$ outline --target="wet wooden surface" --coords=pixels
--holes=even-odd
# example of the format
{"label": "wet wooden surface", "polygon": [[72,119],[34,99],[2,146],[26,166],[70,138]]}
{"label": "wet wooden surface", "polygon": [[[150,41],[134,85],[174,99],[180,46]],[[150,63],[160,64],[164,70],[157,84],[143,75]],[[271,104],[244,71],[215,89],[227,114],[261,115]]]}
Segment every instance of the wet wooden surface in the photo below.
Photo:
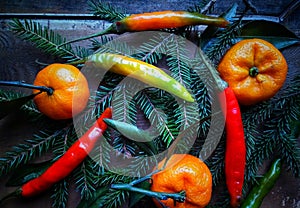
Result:
{"label": "wet wooden surface", "polygon": [[[94,33],[107,27],[107,23],[99,20],[94,20],[90,15],[87,1],[81,0],[51,0],[47,1],[23,0],[2,0],[0,3],[0,80],[23,80],[29,83],[32,83],[36,74],[42,67],[36,63],[36,60],[46,63],[53,63],[53,58],[36,49],[30,42],[23,41],[12,34],[8,29],[7,25],[11,17],[21,17],[25,14],[44,25],[58,32],[69,39]],[[26,122],[22,115],[14,114],[0,121],[0,157],[14,145],[21,141],[31,138],[35,131],[42,127]],[[273,208],[286,207],[293,208],[300,207],[300,193],[299,180],[294,179],[288,171],[283,173],[273,190],[265,199],[262,208]],[[261,16],[254,16],[258,18],[266,17],[282,23],[299,36],[300,32],[300,10],[298,8],[291,13],[285,16],[285,12],[289,4],[293,0],[281,0],[277,1],[271,0],[253,0],[252,2]],[[136,13],[159,10],[185,10],[199,1],[195,0],[186,1],[174,0],[157,0],[141,1],[119,0],[106,1],[124,9],[128,13]],[[51,207],[50,193],[46,193],[40,197],[27,201],[13,200],[3,207]],[[300,70],[300,51],[299,46],[293,46],[283,51],[290,66],[297,70]],[[224,11],[234,2],[238,3],[240,12],[244,9],[243,0],[218,0],[215,6],[215,12],[220,13]],[[6,182],[7,176],[0,179],[0,197],[15,189],[13,188],[7,188],[2,185]],[[69,207],[73,207],[79,202],[78,193],[72,191],[69,202]],[[252,17],[253,13],[248,13],[249,17]],[[87,42],[79,43],[84,46]]]}

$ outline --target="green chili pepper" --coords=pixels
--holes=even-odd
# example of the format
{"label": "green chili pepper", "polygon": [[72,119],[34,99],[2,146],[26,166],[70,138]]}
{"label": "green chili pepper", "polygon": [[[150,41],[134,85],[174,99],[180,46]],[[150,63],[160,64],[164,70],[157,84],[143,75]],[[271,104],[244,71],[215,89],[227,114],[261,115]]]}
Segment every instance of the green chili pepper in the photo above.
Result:
{"label": "green chili pepper", "polygon": [[241,207],[242,208],[259,208],[262,203],[264,198],[270,191],[279,177],[281,172],[281,159],[277,159],[272,163],[271,167],[264,176],[259,182],[251,191],[248,196],[243,203]]}
{"label": "green chili pepper", "polygon": [[156,154],[157,150],[153,142],[154,134],[152,134],[145,130],[140,129],[137,127],[131,124],[111,119],[104,119],[104,121],[107,125],[116,130],[120,133],[127,138],[132,140],[135,141],[138,146],[146,152],[151,155]]}
{"label": "green chili pepper", "polygon": [[119,74],[126,76],[129,76],[147,84],[154,87],[164,90],[172,94],[189,102],[195,102],[191,95],[187,90],[187,89],[174,79],[158,67],[152,65],[145,62],[128,57],[120,55],[107,53],[97,53],[90,56],[86,64],[92,63],[93,66],[101,68]]}

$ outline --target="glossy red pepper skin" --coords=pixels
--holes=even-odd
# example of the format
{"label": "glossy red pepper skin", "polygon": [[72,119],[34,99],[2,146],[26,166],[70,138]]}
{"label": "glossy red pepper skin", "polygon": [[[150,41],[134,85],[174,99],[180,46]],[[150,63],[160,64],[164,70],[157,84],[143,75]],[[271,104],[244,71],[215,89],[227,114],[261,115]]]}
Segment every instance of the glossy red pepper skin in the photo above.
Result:
{"label": "glossy red pepper skin", "polygon": [[118,32],[129,31],[141,31],[156,30],[170,28],[176,28],[185,26],[196,25],[212,25],[220,27],[225,27],[230,23],[222,17],[217,17],[209,16],[202,14],[194,12],[180,11],[172,11],[166,10],[168,11],[160,11],[145,13],[137,14],[133,14],[121,20],[116,22],[116,29]]}
{"label": "glossy red pepper skin", "polygon": [[53,186],[53,185],[69,175],[88,155],[94,147],[97,140],[101,137],[107,126],[103,119],[112,117],[112,113],[111,108],[107,108],[97,120],[89,130],[68,149],[65,154],[50,166],[43,174],[36,178],[31,180],[26,183],[21,187],[20,192],[21,196],[26,197],[31,197],[37,195]]}
{"label": "glossy red pepper skin", "polygon": [[226,120],[225,124],[226,134],[226,140],[225,163],[225,175],[227,188],[230,195],[230,205],[235,208],[239,206],[241,201],[242,195],[242,190],[244,181],[244,177],[246,161],[246,148],[244,130],[239,104],[233,91],[229,86],[224,90],[226,102],[225,100],[226,105],[223,109],[225,115],[226,113]]}

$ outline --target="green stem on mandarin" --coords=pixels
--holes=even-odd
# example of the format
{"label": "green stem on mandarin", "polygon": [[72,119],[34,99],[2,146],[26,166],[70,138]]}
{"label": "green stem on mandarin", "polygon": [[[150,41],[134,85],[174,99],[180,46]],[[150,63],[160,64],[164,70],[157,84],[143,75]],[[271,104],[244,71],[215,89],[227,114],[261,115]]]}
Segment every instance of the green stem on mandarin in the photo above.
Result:
{"label": "green stem on mandarin", "polygon": [[254,66],[255,67],[250,68],[249,73],[250,76],[253,77],[257,76],[259,73],[259,69],[258,68]]}
{"label": "green stem on mandarin", "polygon": [[26,88],[39,90],[43,92],[47,92],[50,95],[52,95],[54,91],[53,89],[45,86],[37,86],[30,84],[28,84],[22,81],[0,81],[0,85],[5,86],[10,86],[21,87]]}

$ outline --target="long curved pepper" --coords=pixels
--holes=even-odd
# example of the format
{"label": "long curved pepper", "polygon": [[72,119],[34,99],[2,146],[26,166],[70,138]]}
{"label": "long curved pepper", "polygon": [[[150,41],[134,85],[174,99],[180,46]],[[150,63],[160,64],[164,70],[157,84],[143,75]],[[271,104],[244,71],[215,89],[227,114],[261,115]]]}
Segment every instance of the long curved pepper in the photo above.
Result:
{"label": "long curved pepper", "polygon": [[162,70],[155,66],[139,60],[121,55],[114,54],[108,53],[97,53],[90,56],[86,64],[92,63],[96,67],[101,69],[108,70],[112,72],[126,76],[129,76],[147,84],[154,87],[164,90],[172,94],[189,102],[194,102],[193,98],[186,88],[177,81]]}
{"label": "long curved pepper", "polygon": [[112,113],[111,108],[107,108],[88,131],[69,148],[64,155],[51,165],[43,174],[36,178],[31,180],[24,184],[21,188],[16,191],[17,195],[20,195],[24,197],[31,197],[37,195],[53,186],[53,185],[69,175],[88,155],[94,147],[97,141],[102,135],[105,130],[106,130],[107,126],[103,119],[112,117]]}
{"label": "long curved pepper", "polygon": [[172,11],[168,10],[166,11],[160,11],[145,13],[137,14],[133,14],[113,23],[109,28],[98,33],[94,34],[84,37],[69,41],[58,46],[59,48],[63,45],[79,41],[84,40],[103,35],[108,34],[118,34],[128,32],[148,31],[153,30],[168,29],[196,25],[211,25],[219,27],[225,27],[230,23],[222,17],[209,16],[195,12],[179,11]]}
{"label": "long curved pepper", "polygon": [[264,199],[274,186],[279,177],[281,173],[282,167],[281,168],[282,163],[280,158],[278,158],[272,163],[270,168],[260,180],[259,178],[258,184],[256,184],[250,192],[248,196],[243,203],[241,207],[242,208],[259,208],[261,205]]}
{"label": "long curved pepper", "polygon": [[175,28],[194,25],[213,25],[219,27],[225,27],[230,23],[222,17],[217,17],[209,16],[202,14],[194,12],[180,11],[156,11],[158,12],[153,12],[138,14],[134,14],[127,17],[119,21],[115,22],[116,26],[116,30],[121,32],[126,31],[143,31],[154,30]]}
{"label": "long curved pepper", "polygon": [[225,175],[227,188],[230,196],[230,203],[231,207],[235,208],[239,207],[241,202],[242,196],[242,191],[244,182],[244,178],[246,161],[246,145],[245,140],[244,129],[240,109],[239,104],[232,89],[228,87],[224,89],[225,96],[226,102],[225,100],[226,107],[223,108],[224,114],[226,114],[226,120],[225,124],[226,134],[226,140],[225,163]]}

